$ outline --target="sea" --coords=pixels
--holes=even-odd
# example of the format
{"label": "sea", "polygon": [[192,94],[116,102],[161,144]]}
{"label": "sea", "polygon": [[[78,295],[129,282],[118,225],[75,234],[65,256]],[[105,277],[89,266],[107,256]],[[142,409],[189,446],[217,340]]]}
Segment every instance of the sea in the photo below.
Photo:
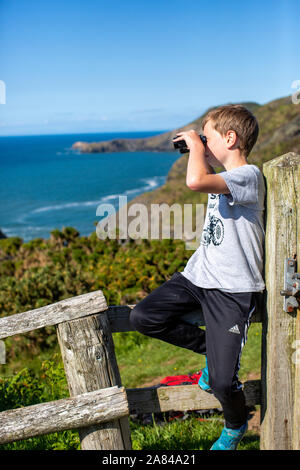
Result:
{"label": "sea", "polygon": [[96,224],[103,218],[96,215],[98,205],[105,203],[112,204],[116,211],[119,210],[120,196],[126,196],[128,202],[142,193],[154,190],[164,184],[168,173],[173,164],[181,155],[176,152],[131,152],[82,154],[72,149],[72,144],[77,141],[94,142],[122,138],[137,138],[153,136],[167,131],[144,132],[100,133],[53,135],[19,136],[0,137],[0,228],[7,237],[19,236],[25,242],[37,238],[49,239],[51,230],[71,226],[78,230],[81,236],[87,236],[96,230]]}

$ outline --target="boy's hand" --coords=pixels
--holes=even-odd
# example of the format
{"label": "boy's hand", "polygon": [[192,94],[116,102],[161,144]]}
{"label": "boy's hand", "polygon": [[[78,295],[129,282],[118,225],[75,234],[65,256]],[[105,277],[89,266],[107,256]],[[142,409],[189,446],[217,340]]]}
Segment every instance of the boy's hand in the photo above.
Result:
{"label": "boy's hand", "polygon": [[195,130],[191,130],[189,131],[188,131],[176,133],[177,137],[173,139],[173,142],[184,139],[188,148],[190,149],[194,147],[201,146],[199,147],[203,146],[202,147],[205,152],[205,147],[200,138],[198,134]]}
{"label": "boy's hand", "polygon": [[[224,179],[221,175],[217,175],[212,167],[208,162],[209,155],[205,155],[207,150],[200,137],[194,129],[186,132],[180,132],[175,135],[179,136],[172,140],[176,141],[184,139],[187,147],[190,151],[190,153],[187,168],[186,183],[189,188],[193,190],[205,193],[211,193],[226,194],[230,192]],[[199,150],[205,158],[199,158]]]}

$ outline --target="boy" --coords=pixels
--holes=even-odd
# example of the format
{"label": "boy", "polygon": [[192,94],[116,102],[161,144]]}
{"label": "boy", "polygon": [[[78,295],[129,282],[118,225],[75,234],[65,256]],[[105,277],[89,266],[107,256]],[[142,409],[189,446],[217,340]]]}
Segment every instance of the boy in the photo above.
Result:
{"label": "boy", "polygon": [[[263,263],[264,225],[263,220],[265,189],[263,177],[258,167],[247,163],[247,158],[257,139],[259,130],[257,121],[251,112],[241,105],[225,105],[210,111],[202,122],[203,133],[207,139],[205,146],[194,130],[178,133],[175,141],[184,139],[190,151],[187,169],[186,184],[192,190],[208,193],[207,209],[200,245],[190,258],[182,272],[175,272],[172,277],[139,302],[131,312],[130,319],[136,330],[144,334],[205,355],[206,365],[199,380],[199,386],[206,391],[211,390],[221,404],[224,412],[225,425],[220,438],[211,446],[213,450],[235,450],[247,429],[247,411],[244,394],[238,378],[242,348],[246,342],[250,319],[256,307],[257,296],[266,288],[262,277]],[[200,307],[202,308],[206,331],[182,320],[183,315]],[[214,167],[222,167],[226,170],[216,174]]]}

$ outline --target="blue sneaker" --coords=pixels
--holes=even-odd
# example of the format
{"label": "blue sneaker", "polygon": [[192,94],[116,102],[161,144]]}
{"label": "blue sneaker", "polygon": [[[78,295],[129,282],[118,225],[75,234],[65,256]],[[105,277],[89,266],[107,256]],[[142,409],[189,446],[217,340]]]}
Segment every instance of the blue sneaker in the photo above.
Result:
{"label": "blue sneaker", "polygon": [[209,384],[209,375],[207,363],[207,358],[205,355],[206,364],[205,368],[201,369],[201,375],[198,381],[198,384],[202,390],[209,392],[211,391],[211,388]]}
{"label": "blue sneaker", "polygon": [[224,427],[220,437],[213,445],[210,450],[236,450],[236,448],[246,432],[248,428],[248,421],[246,421],[246,423],[241,427],[237,429],[232,429]]}

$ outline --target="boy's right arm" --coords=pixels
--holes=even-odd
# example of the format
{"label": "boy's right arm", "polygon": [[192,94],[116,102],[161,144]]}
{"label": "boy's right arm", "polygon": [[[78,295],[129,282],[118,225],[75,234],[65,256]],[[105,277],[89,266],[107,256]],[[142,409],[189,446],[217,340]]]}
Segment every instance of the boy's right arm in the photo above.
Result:
{"label": "boy's right arm", "polygon": [[190,151],[187,169],[186,184],[191,190],[205,193],[226,194],[230,192],[223,178],[215,172],[214,168],[209,164],[205,155],[205,150],[201,142],[201,146],[195,145],[191,146]]}

